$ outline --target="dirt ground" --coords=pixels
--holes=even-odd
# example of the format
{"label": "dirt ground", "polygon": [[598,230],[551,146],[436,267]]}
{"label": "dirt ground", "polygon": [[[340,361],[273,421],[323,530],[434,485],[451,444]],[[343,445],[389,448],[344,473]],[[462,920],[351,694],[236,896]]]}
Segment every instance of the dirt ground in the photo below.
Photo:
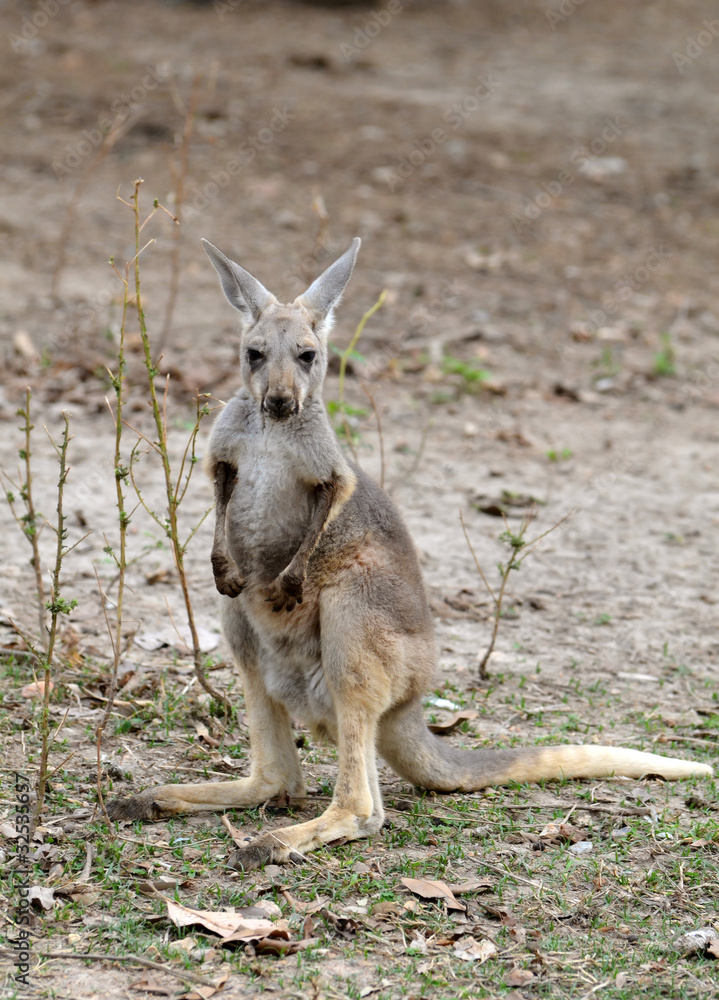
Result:
{"label": "dirt ground", "polygon": [[[64,627],[52,720],[63,725],[48,813],[71,825],[47,832],[34,870],[55,886],[84,867],[86,841],[102,851],[102,824],[79,822],[94,805],[95,740],[111,652],[95,573],[112,596],[113,565],[103,548],[117,539],[112,422],[106,401],[121,317],[121,286],[107,259],[122,269],[135,251],[128,199],[139,176],[146,215],[155,198],[182,222],[159,210],[143,229],[143,296],[153,343],[159,344],[172,302],[160,371],[170,375],[171,450],[181,457],[198,390],[226,401],[238,387],[235,320],[198,241],[205,236],[290,300],[359,234],[364,245],[332,339],[340,349],[384,288],[388,299],[366,327],[348,382],[359,461],[392,492],[416,541],[436,619],[439,665],[436,695],[475,713],[447,740],[509,744],[551,739],[633,745],[715,763],[718,731],[719,385],[717,72],[719,25],[710,3],[389,2],[380,4],[59,2],[3,4],[0,141],[0,467],[17,482],[18,409],[29,384],[34,394],[34,498],[52,521],[58,468],[47,435],[59,440],[63,411],[70,412],[69,542],[91,532],[66,559],[62,587],[79,604]],[[93,898],[66,899],[34,917],[34,951],[134,954],[212,978],[229,974],[223,996],[371,997],[711,997],[719,985],[716,959],[675,957],[674,936],[717,921],[717,785],[602,782],[443,799],[423,798],[384,769],[382,779],[394,826],[382,841],[336,848],[303,868],[242,878],[222,867],[228,838],[217,817],[125,830],[129,851],[95,863]],[[176,572],[158,527],[139,510],[131,523],[127,631],[139,630],[122,666],[130,687],[104,740],[104,767],[117,792],[175,778],[243,772],[248,750],[242,719],[228,728],[198,696],[187,651],[172,630],[184,621]],[[177,899],[208,910],[275,899],[300,939],[305,911],[291,902],[329,896],[331,915],[306,932],[319,946],[280,957],[238,951],[181,961],[169,946],[184,935],[165,918],[164,903],[134,891],[142,872],[184,877]],[[37,628],[30,550],[4,502],[0,505],[3,813],[12,818],[14,771],[35,774],[37,704],[20,692],[32,679],[31,662],[8,653],[19,641],[10,619]],[[5,994],[82,998],[172,995],[184,987],[159,970],[35,957],[30,993],[7,972]],[[532,537],[569,515],[511,579],[488,684],[476,680],[477,655],[490,641],[492,607],[463,536],[460,511],[484,572],[497,583],[503,508],[513,526],[535,500]],[[192,599],[218,687],[233,686],[209,564],[210,518],[187,549]],[[490,879],[458,918],[425,901],[404,910],[386,886],[409,874],[456,883]],[[568,803],[605,803],[605,813],[577,810],[571,819],[595,844],[589,861],[555,843],[538,853],[538,831]],[[136,319],[128,325],[128,421],[150,434]],[[310,788],[326,796],[335,771],[332,749],[304,747]],[[211,504],[211,485],[198,472],[181,511],[186,532]],[[497,942],[498,954],[483,963],[460,960],[452,949],[462,933]],[[146,456],[137,472],[150,505],[161,505],[161,467]],[[246,831],[287,820],[256,810],[232,820]],[[616,844],[625,806],[637,809],[627,843]],[[381,416],[381,438],[360,379],[370,388]],[[457,709],[428,704],[428,714],[441,720]],[[48,528],[40,541],[49,565],[54,542]],[[172,292],[172,253],[179,254],[179,286]],[[12,934],[10,883],[3,938]],[[339,396],[336,365],[325,398]],[[373,909],[379,897],[401,913]]]}

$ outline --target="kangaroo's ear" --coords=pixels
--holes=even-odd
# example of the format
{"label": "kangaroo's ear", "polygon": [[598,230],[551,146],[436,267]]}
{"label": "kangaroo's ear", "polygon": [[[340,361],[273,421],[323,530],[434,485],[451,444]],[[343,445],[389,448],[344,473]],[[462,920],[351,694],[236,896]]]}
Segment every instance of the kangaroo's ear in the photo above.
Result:
{"label": "kangaroo's ear", "polygon": [[331,329],[333,321],[332,313],[339,301],[350,279],[361,243],[360,238],[355,238],[347,251],[318,277],[306,291],[296,299],[296,303],[304,306],[311,314],[317,325],[317,332],[325,337]]}
{"label": "kangaroo's ear", "polygon": [[250,273],[228,258],[218,249],[207,240],[202,239],[203,246],[218,274],[225,294],[228,300],[243,316],[246,321],[257,321],[265,308],[269,305],[277,302],[276,298]]}

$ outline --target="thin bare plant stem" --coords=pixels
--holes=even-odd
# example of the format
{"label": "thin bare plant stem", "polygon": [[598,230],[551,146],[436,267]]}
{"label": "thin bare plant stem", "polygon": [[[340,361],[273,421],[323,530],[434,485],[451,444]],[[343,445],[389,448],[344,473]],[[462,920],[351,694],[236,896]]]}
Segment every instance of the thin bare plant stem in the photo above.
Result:
{"label": "thin bare plant stem", "polygon": [[459,513],[464,535],[478,572],[495,606],[492,633],[489,644],[484,654],[478,657],[478,671],[480,679],[485,680],[489,678],[487,665],[494,650],[500,623],[503,603],[508,579],[512,570],[518,570],[529,554],[531,549],[551,532],[557,528],[573,514],[574,510],[570,511],[556,523],[529,542],[524,542],[524,536],[536,513],[533,507],[523,518],[516,533],[512,532],[506,516],[502,514],[505,530],[499,540],[509,545],[511,552],[506,564],[499,563],[498,567],[501,575],[499,592],[495,594],[482,569],[469,537],[462,512]]}
{"label": "thin bare plant stem", "polygon": [[129,469],[122,464],[122,446],[124,387],[126,372],[126,361],[124,353],[125,337],[129,300],[129,265],[126,265],[125,277],[121,279],[124,287],[123,306],[117,357],[118,367],[116,376],[109,372],[110,378],[115,391],[116,403],[114,415],[115,429],[114,472],[118,518],[119,552],[109,547],[117,568],[117,595],[115,603],[115,629],[114,638],[107,612],[107,601],[97,576],[103,610],[113,650],[113,661],[107,700],[104,711],[96,730],[97,767],[96,772],[98,801],[111,837],[114,838],[113,828],[106,809],[102,787],[102,769],[101,756],[103,735],[113,707],[117,686],[117,680],[122,649],[122,634],[125,576],[127,564],[126,539],[129,517],[126,510],[124,485],[127,481]]}
{"label": "thin bare plant stem", "polygon": [[20,428],[24,433],[24,446],[20,451],[20,456],[23,461],[25,470],[25,482],[20,475],[19,487],[7,476],[8,482],[18,490],[25,506],[25,514],[21,516],[14,510],[15,497],[8,491],[3,481],[2,486],[12,514],[16,522],[31,545],[32,551],[31,563],[35,574],[39,635],[43,649],[47,647],[46,614],[46,597],[38,541],[43,525],[38,523],[41,517],[35,509],[32,487],[33,481],[31,465],[31,433],[34,426],[31,422],[31,389],[27,386],[25,408],[17,410],[17,415],[24,418],[24,425]]}
{"label": "thin bare plant stem", "polygon": [[49,703],[53,655],[58,632],[59,616],[72,610],[75,602],[65,602],[61,597],[60,575],[64,556],[68,553],[63,544],[67,536],[63,506],[64,490],[69,470],[67,463],[67,452],[70,439],[68,414],[63,411],[63,430],[61,442],[59,446],[52,442],[59,460],[59,470],[57,490],[57,521],[53,529],[56,534],[56,549],[55,560],[52,572],[50,611],[50,625],[47,644],[42,661],[44,668],[44,684],[41,720],[41,753],[37,783],[37,794],[35,824],[39,821],[43,809],[47,780],[47,766],[50,742],[49,737]]}
{"label": "thin bare plant stem", "polygon": [[345,403],[345,389],[346,367],[351,354],[360,338],[367,322],[383,304],[387,295],[386,289],[381,292],[378,299],[374,304],[363,316],[358,324],[352,337],[347,347],[340,355],[340,365],[338,383],[338,409],[342,416],[345,436],[354,458],[357,462],[357,455],[352,437],[352,433],[347,418]]}
{"label": "thin bare plant stem", "polygon": [[340,363],[338,389],[338,396],[340,407],[344,407],[344,394],[346,370],[347,364],[350,356],[361,336],[366,324],[371,317],[383,304],[387,295],[387,290],[383,290],[374,305],[364,314],[356,328],[354,333],[347,347],[342,353],[340,357]]}
{"label": "thin bare plant stem", "polygon": [[468,533],[464,519],[463,512],[460,511],[460,519],[465,539],[475,564],[475,566],[483,582],[493,601],[496,605],[497,598],[482,569],[470,539]]}
{"label": "thin bare plant stem", "polygon": [[365,383],[361,381],[360,386],[367,397],[371,406],[376,420],[380,454],[380,480],[379,484],[381,489],[384,489],[385,477],[385,455],[383,429],[382,427],[380,410],[377,406],[374,394],[369,389]]}
{"label": "thin bare plant stem", "polygon": [[498,632],[501,616],[502,604],[507,582],[511,568],[511,559],[502,574],[500,590],[495,600],[495,611],[493,629],[491,639],[486,651],[479,661],[478,666],[479,677],[484,680],[488,679],[489,675],[487,669],[487,664],[493,652]]}
{"label": "thin bare plant stem", "polygon": [[155,383],[158,372],[152,358],[152,352],[142,303],[139,259],[141,226],[139,211],[139,191],[143,180],[137,179],[135,183],[131,206],[133,210],[135,225],[134,287],[136,308],[139,324],[152,411],[157,435],[156,447],[161,457],[167,501],[167,522],[164,527],[171,546],[185,605],[188,625],[192,641],[193,659],[196,677],[203,688],[211,697],[224,706],[228,714],[233,709],[229,700],[212,686],[205,676],[202,653],[199,642],[184,564],[184,547],[180,541],[178,521],[179,499],[174,485],[167,443],[167,427],[166,410],[167,386],[165,390],[162,409],[158,398]]}
{"label": "thin bare plant stem", "polygon": [[33,428],[31,421],[31,389],[27,386],[26,391],[25,424],[25,440],[24,457],[26,474],[24,492],[26,497],[27,517],[27,533],[32,547],[32,563],[36,581],[37,593],[39,633],[42,646],[46,646],[47,635],[45,627],[45,592],[38,543],[39,532],[38,517],[35,510],[32,491],[31,450],[31,432]]}

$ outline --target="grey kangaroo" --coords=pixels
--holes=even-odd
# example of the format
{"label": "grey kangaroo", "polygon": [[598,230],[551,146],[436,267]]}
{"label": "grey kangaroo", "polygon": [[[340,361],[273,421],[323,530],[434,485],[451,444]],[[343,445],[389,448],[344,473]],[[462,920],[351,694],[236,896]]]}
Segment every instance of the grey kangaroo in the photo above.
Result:
{"label": "grey kangaroo", "polygon": [[343,454],[321,399],[333,313],[351,276],[360,245],[359,239],[291,304],[281,304],[258,280],[205,240],[204,247],[218,273],[225,295],[243,319],[240,341],[241,387],[216,420],[209,445],[208,471],[215,485],[217,519],[211,560],[217,588],[222,595],[223,629],[237,661],[247,705],[252,757],[249,775],[234,781],[165,785],[110,804],[110,816],[119,819],[158,819],[180,813],[250,807],[280,795],[303,796],[305,788],[291,726],[293,717],[338,745],[338,774],[332,802],[323,814],[308,822],[264,832],[231,854],[229,865],[246,870],[270,861],[282,862],[339,839],[350,840],[378,833],[385,820],[377,770],[378,753],[401,777],[422,788],[448,792],[477,790],[489,785],[550,779],[657,775],[669,780],[713,773],[710,766],[627,749],[597,746],[560,746],[506,750],[458,750],[427,730],[421,701],[436,668],[433,629],[416,553],[398,511],[384,492]]}

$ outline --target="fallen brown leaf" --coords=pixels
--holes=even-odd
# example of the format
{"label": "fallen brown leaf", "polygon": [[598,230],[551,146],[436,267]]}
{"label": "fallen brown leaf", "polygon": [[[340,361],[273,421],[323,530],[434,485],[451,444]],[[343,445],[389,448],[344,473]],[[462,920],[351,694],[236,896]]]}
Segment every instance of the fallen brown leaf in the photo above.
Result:
{"label": "fallen brown leaf", "polygon": [[434,723],[428,723],[428,727],[431,732],[438,734],[448,734],[458,726],[461,722],[472,720],[478,717],[479,713],[475,710],[465,710],[457,712],[448,718]]}
{"label": "fallen brown leaf", "polygon": [[143,976],[142,978],[129,985],[129,989],[153,994],[161,996],[172,996],[174,991],[157,983],[148,976]]}
{"label": "fallen brown leaf", "polygon": [[540,832],[539,837],[551,843],[577,843],[585,838],[585,832],[569,823],[558,823],[549,822]]}
{"label": "fallen brown leaf", "polygon": [[679,937],[674,943],[674,947],[684,955],[707,953],[713,957],[719,957],[719,934],[712,926],[706,926],[689,932]]}
{"label": "fallen brown leaf", "polygon": [[513,968],[510,972],[507,979],[507,984],[510,986],[524,986],[531,982],[535,977],[533,973],[529,970],[520,968]]}
{"label": "fallen brown leaf", "polygon": [[[21,691],[22,697],[27,698],[44,697],[45,685],[44,680],[33,682],[23,687]],[[52,692],[54,685],[51,679],[49,682],[49,690]]]}
{"label": "fallen brown leaf", "polygon": [[281,894],[296,912],[307,914],[315,913],[323,909],[329,901],[329,897],[320,897],[311,901],[303,901],[295,899],[287,890],[282,890]]}
{"label": "fallen brown leaf", "polygon": [[319,939],[313,938],[308,938],[301,940],[284,940],[274,937],[272,938],[264,938],[253,943],[254,951],[259,954],[291,955],[308,948],[319,943]]}
{"label": "fallen brown leaf", "polygon": [[272,921],[261,918],[249,919],[240,914],[221,911],[209,911],[195,910],[166,899],[169,918],[179,927],[199,924],[222,938],[222,944],[238,941],[258,941],[266,938],[278,936],[290,939],[289,926],[285,920]]}
{"label": "fallen brown leaf", "polygon": [[53,888],[49,887],[31,886],[28,891],[27,900],[37,908],[41,908],[45,910],[52,910],[55,904]]}
{"label": "fallen brown leaf", "polygon": [[425,899],[444,899],[448,909],[466,911],[466,906],[455,898],[454,894],[444,882],[420,879],[416,879],[403,877],[401,883],[413,893]]}
{"label": "fallen brown leaf", "polygon": [[461,938],[454,943],[454,950],[458,958],[465,961],[476,961],[482,964],[497,954],[497,949],[493,942],[488,939],[484,939],[478,940],[469,936]]}
{"label": "fallen brown leaf", "polygon": [[481,879],[458,884],[448,884],[448,888],[455,896],[459,895],[492,890],[494,886],[493,882],[487,879]]}
{"label": "fallen brown leaf", "polygon": [[221,744],[221,742],[212,737],[207,726],[203,722],[199,722],[194,725],[199,738],[213,748],[218,748]]}

